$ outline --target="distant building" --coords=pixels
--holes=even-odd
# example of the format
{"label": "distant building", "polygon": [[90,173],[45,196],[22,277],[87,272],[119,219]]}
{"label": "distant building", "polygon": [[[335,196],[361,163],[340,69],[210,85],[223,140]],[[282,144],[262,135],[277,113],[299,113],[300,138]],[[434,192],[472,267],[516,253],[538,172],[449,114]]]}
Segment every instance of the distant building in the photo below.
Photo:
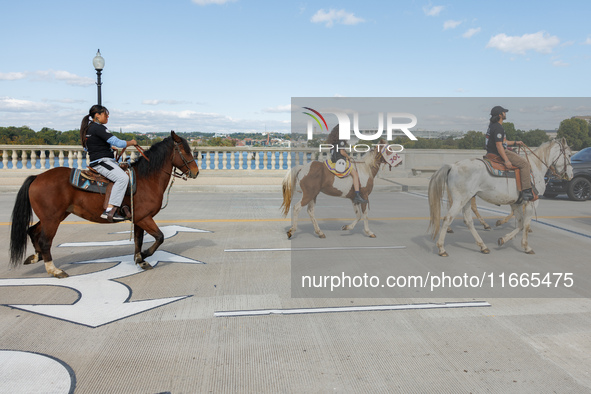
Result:
{"label": "distant building", "polygon": [[576,119],[582,119],[588,122],[589,123],[591,123],[591,116],[574,116],[571,118]]}

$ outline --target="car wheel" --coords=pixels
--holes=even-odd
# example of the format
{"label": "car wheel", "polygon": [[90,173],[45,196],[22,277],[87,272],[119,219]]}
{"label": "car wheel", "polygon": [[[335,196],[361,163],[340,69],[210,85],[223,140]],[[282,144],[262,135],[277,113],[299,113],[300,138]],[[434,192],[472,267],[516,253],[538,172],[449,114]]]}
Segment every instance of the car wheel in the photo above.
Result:
{"label": "car wheel", "polygon": [[577,177],[570,181],[567,190],[567,194],[571,200],[580,201],[585,201],[591,197],[591,183],[588,179],[581,177]]}
{"label": "car wheel", "polygon": [[556,193],[546,192],[542,195],[546,198],[555,198],[558,194]]}

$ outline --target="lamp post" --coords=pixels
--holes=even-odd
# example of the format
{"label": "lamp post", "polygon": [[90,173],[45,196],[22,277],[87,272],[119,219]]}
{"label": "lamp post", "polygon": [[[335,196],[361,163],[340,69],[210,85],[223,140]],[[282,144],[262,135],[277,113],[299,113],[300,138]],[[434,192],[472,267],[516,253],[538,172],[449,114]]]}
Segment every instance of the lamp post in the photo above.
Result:
{"label": "lamp post", "polygon": [[98,100],[97,104],[102,106],[101,87],[102,83],[101,82],[101,74],[105,64],[104,58],[102,57],[100,53],[100,48],[93,60],[93,65],[97,73],[97,80]]}

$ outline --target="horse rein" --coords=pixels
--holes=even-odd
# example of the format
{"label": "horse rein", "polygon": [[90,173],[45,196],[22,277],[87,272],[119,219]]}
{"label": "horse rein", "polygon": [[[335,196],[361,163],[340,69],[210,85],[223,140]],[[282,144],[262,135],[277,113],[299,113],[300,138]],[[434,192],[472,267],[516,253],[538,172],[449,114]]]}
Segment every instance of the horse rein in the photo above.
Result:
{"label": "horse rein", "polygon": [[[526,148],[532,154],[543,164],[551,171],[552,175],[558,178],[562,179],[566,179],[567,168],[568,164],[566,152],[566,148],[561,142],[557,141],[560,149],[560,153],[558,157],[549,165],[543,160],[534,153],[527,145],[523,144],[524,152]],[[556,171],[555,165],[562,156],[563,158],[563,168],[564,168],[560,174]],[[527,159],[527,151],[526,154]]]}

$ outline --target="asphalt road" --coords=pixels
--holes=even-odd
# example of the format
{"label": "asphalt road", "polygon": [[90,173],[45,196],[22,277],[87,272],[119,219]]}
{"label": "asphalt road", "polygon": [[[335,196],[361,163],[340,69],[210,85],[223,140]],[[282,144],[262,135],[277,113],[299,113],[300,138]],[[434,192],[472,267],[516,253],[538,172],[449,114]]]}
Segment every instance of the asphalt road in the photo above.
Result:
{"label": "asphalt road", "polygon": [[[0,231],[2,235],[0,279],[0,391],[100,393],[291,392],[591,392],[591,319],[589,249],[591,237],[591,201],[580,203],[561,199],[540,201],[529,241],[536,254],[527,256],[516,239],[499,248],[497,239],[512,229],[514,221],[486,232],[476,225],[491,254],[482,255],[460,218],[455,221],[446,240],[447,258],[440,257],[428,232],[428,205],[424,192],[372,193],[369,226],[378,238],[368,238],[361,223],[352,231],[340,230],[354,218],[349,201],[320,196],[315,210],[326,239],[318,239],[304,209],[299,228],[290,242],[285,234],[291,223],[279,214],[280,196],[273,193],[171,193],[169,206],[155,218],[168,237],[153,260],[156,269],[143,272],[130,261],[129,224],[97,225],[70,216],[60,227],[53,248],[54,263],[72,276],[60,280],[48,277],[42,263],[10,270],[8,264],[9,220],[15,193],[0,194]],[[510,210],[479,201],[480,211],[490,225]]]}

